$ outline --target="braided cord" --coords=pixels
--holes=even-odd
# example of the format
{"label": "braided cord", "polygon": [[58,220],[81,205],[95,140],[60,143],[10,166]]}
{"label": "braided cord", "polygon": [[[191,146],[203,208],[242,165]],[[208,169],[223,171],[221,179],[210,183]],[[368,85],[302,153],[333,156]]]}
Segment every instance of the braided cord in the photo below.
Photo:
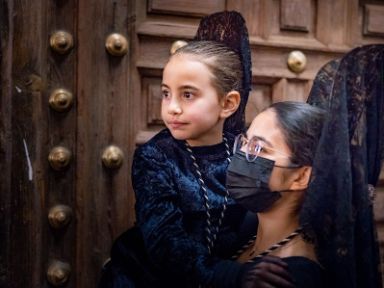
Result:
{"label": "braided cord", "polygon": [[237,259],[248,247],[253,244],[256,239],[256,235],[254,235],[249,241],[238,250],[236,252],[231,258],[233,260]]}
{"label": "braided cord", "polygon": [[[206,185],[202,177],[202,174],[199,166],[197,163],[196,157],[193,154],[193,152],[188,143],[185,141],[186,148],[189,153],[191,158],[193,162],[200,186],[203,191],[203,196],[204,204],[206,211],[206,225],[205,229],[206,235],[207,247],[210,254],[213,248],[215,240],[217,239],[217,235],[222,224],[223,219],[225,215],[225,212],[227,208],[229,194],[226,188],[226,193],[224,199],[223,206],[219,217],[217,226],[213,226],[211,219],[211,215],[210,211],[211,207],[209,201],[208,193]],[[230,162],[230,152],[226,137],[224,135],[223,137],[226,148],[227,157],[227,161]]]}
{"label": "braided cord", "polygon": [[[227,189],[225,189],[225,193],[224,201],[221,213],[220,212],[220,216],[218,220],[218,225],[216,226],[216,230],[214,234],[213,233],[213,237],[212,241],[214,242],[216,239],[219,232],[220,227],[222,226],[222,222],[224,218],[227,207],[229,195],[229,193]],[[227,160],[229,163],[231,162],[230,157],[229,146],[225,137],[223,137],[225,146],[226,146]]]}
{"label": "braided cord", "polygon": [[297,229],[284,239],[273,245],[264,251],[248,261],[246,262],[255,262],[256,260],[269,254],[273,251],[285,245],[298,235],[299,235],[302,230],[302,228],[300,227]]}
{"label": "braided cord", "polygon": [[[299,227],[285,238],[277,243],[274,244],[267,249],[262,252],[246,262],[249,263],[257,261],[258,259],[263,257],[269,254],[275,250],[287,244],[288,243],[302,232],[302,228],[300,227]],[[254,243],[256,239],[256,235],[254,235],[250,240],[231,257],[231,259],[236,259],[247,249]]]}

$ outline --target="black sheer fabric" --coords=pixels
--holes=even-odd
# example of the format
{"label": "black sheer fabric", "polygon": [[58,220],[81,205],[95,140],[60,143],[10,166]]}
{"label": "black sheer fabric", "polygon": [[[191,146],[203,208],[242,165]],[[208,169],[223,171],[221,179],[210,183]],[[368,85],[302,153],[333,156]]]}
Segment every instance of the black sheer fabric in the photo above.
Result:
{"label": "black sheer fabric", "polygon": [[324,127],[314,162],[312,180],[308,189],[301,214],[301,222],[306,232],[316,243],[318,256],[327,273],[327,287],[381,287],[380,262],[377,239],[373,215],[372,200],[368,184],[376,186],[384,154],[384,45],[370,45],[357,48],[346,54],[343,58],[330,62],[321,69],[316,78],[308,100],[310,104],[322,107],[330,112]]}
{"label": "black sheer fabric", "polygon": [[223,11],[207,16],[201,20],[199,27],[194,40],[214,41],[222,43],[226,45],[239,54],[243,69],[243,74],[241,94],[241,102],[238,110],[230,117],[225,121],[224,130],[233,134],[236,135],[244,131],[245,123],[245,109],[251,87],[252,68],[250,47],[249,44],[248,33],[245,21],[241,15],[241,14],[235,11]]}

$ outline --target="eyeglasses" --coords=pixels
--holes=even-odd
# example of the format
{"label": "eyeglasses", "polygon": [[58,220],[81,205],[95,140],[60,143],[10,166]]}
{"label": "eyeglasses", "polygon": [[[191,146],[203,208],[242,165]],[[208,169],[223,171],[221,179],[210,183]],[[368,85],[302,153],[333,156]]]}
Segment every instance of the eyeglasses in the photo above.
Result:
{"label": "eyeglasses", "polygon": [[[247,161],[254,162],[261,152],[268,154],[278,154],[282,158],[290,159],[290,155],[287,154],[266,146],[264,145],[262,140],[259,137],[255,136],[250,139],[247,139],[247,136],[243,134],[240,134],[236,136],[233,149],[233,154],[239,151],[241,151],[245,153]],[[274,166],[285,168],[297,168],[301,166],[296,164],[295,164],[291,164],[287,166],[282,166],[276,165]]]}

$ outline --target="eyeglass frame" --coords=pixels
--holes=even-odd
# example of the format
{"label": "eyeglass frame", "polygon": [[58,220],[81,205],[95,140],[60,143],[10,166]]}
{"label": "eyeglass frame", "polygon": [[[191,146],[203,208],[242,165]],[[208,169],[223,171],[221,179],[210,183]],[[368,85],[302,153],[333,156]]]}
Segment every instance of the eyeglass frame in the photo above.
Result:
{"label": "eyeglass frame", "polygon": [[[244,146],[243,144],[240,148],[237,148],[238,145],[241,137],[245,139],[247,143],[247,147],[245,151],[245,155],[248,162],[253,162],[258,158],[260,153],[263,148],[269,150],[276,152],[276,153],[281,155],[285,158],[290,159],[291,156],[272,148],[263,146],[258,143],[263,140],[256,136],[252,136],[252,138],[248,139],[247,135],[243,133],[239,133],[235,138],[233,149],[233,154],[234,154]],[[249,150],[250,150],[249,145],[253,139],[257,140],[255,148],[257,149],[256,153],[255,158],[251,160],[249,156],[250,155]],[[278,165],[274,165],[275,167],[293,169],[302,167],[302,165],[292,163],[286,166]],[[255,154],[250,153],[253,155]]]}

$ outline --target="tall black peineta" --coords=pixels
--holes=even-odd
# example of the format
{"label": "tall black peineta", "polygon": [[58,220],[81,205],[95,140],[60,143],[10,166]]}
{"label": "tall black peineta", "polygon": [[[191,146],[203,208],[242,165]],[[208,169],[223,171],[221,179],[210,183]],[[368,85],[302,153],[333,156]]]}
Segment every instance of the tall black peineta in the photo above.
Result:
{"label": "tall black peineta", "polygon": [[245,21],[241,14],[235,11],[225,11],[221,12],[218,12],[205,17],[201,20],[194,40],[199,41],[216,41],[224,44],[236,52],[239,56],[242,64],[243,72],[241,95],[241,102],[238,110],[231,117],[227,119],[224,126],[224,130],[234,134],[238,134],[244,131],[245,125],[245,109],[248,99],[249,93],[251,89],[252,73],[251,54],[249,42],[248,32]]}

